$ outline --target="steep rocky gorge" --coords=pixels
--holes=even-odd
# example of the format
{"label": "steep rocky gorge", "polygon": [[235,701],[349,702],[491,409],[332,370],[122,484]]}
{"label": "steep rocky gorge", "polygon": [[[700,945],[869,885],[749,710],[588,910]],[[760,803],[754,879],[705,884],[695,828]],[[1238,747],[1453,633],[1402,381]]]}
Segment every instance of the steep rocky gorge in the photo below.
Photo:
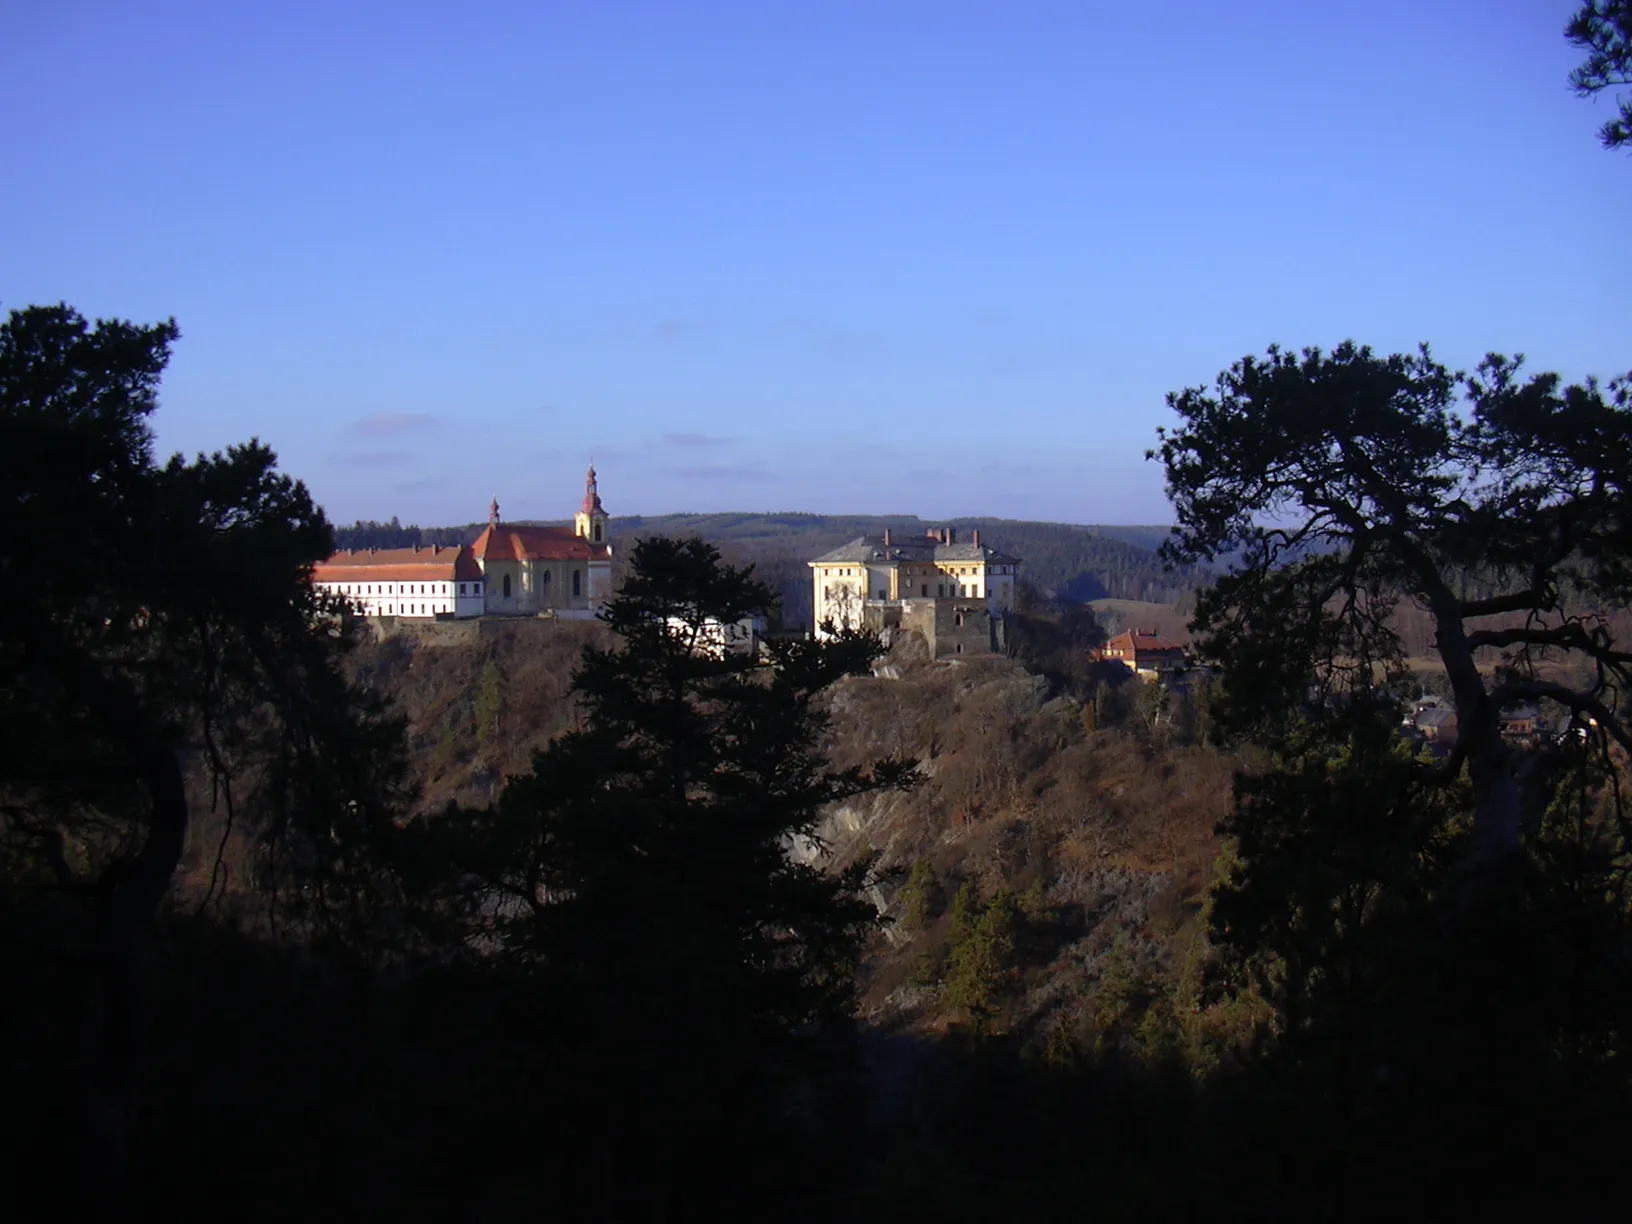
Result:
{"label": "steep rocky gorge", "polygon": [[[794,853],[823,856],[835,867],[876,855],[871,897],[888,921],[863,965],[864,1009],[878,1023],[934,1028],[960,1019],[946,985],[955,955],[953,897],[968,882],[983,905],[1008,896],[1020,906],[1012,950],[993,982],[994,1023],[1019,1032],[1039,1032],[1051,1025],[1094,1028],[1105,1009],[1094,1001],[1106,974],[1140,982],[1140,997],[1155,998],[1190,971],[1205,949],[1199,913],[1218,845],[1213,828],[1226,809],[1234,760],[1210,747],[1177,742],[1171,726],[1142,719],[1126,692],[1067,693],[1008,658],[930,661],[908,644],[829,691],[830,757],[841,767],[890,756],[917,760],[922,780],[911,790],[862,796],[831,808],[817,833],[823,848],[795,847]],[[527,770],[534,750],[576,722],[569,686],[580,651],[603,631],[588,624],[522,628],[483,643],[435,646],[400,639],[371,644],[357,663],[406,715],[423,805],[487,801],[508,777]],[[907,920],[908,877],[921,862],[934,874],[938,896],[918,926]]]}

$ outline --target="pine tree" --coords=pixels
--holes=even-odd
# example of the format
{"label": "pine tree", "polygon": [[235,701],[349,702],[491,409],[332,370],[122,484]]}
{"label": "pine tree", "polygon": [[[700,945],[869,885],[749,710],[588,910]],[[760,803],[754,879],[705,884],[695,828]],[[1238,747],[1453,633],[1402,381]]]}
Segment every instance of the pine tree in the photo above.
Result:
{"label": "pine tree", "polygon": [[709,650],[708,627],[770,612],[775,594],[748,570],[723,565],[716,550],[702,541],[652,538],[635,544],[621,591],[602,614],[617,644],[586,650],[572,689],[584,712],[583,728],[556,739],[505,789],[495,811],[439,822],[446,856],[511,897],[495,933],[508,963],[531,966],[542,988],[571,1005],[538,1004],[566,1044],[551,1073],[570,1077],[572,1086],[555,1088],[558,1110],[575,1121],[568,1141],[586,1144],[586,1158],[618,1170],[594,1174],[624,1186],[644,1209],[685,1176],[725,1185],[735,1180],[707,1167],[787,1125],[789,1085],[822,1083],[835,1049],[847,1048],[860,946],[879,918],[861,893],[869,863],[833,873],[788,850],[812,842],[826,805],[876,788],[908,786],[914,767],[894,760],[840,771],[830,768],[820,749],[828,721],[817,697],[838,678],[865,670],[880,648],[871,635],[848,632],[831,641],[774,640],[763,656]]}
{"label": "pine tree", "polygon": [[932,864],[928,858],[918,858],[901,893],[903,928],[912,931],[922,930],[940,914],[943,901],[941,884]]}
{"label": "pine tree", "polygon": [[[1013,962],[1015,928],[1017,913],[1012,895],[1005,890],[996,894],[988,905],[981,909],[977,900],[962,906],[963,920],[961,938],[956,914],[946,995],[948,1004],[979,1031],[988,1028],[996,1015],[998,998]],[[971,881],[965,887],[973,897],[973,886]],[[959,901],[965,903],[965,891],[960,890]]]}
{"label": "pine tree", "polygon": [[966,880],[955,895],[953,904],[950,943],[954,948],[967,940],[971,935],[980,916],[981,907],[978,889],[973,880]]}
{"label": "pine tree", "polygon": [[475,702],[476,733],[478,746],[485,747],[499,734],[504,706],[503,675],[495,660],[489,659],[480,676]]}

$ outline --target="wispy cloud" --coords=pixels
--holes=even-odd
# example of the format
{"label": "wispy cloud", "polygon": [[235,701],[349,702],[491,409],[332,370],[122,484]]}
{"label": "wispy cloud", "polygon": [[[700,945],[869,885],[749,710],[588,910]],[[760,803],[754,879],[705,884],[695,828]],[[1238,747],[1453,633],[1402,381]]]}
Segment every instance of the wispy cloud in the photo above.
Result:
{"label": "wispy cloud", "polygon": [[380,413],[357,421],[352,427],[352,432],[360,436],[374,438],[395,437],[429,428],[437,424],[437,417],[423,413],[400,412],[396,413]]}
{"label": "wispy cloud", "polygon": [[409,461],[411,456],[405,451],[372,450],[349,452],[333,456],[331,462],[339,467],[383,468],[395,466]]}
{"label": "wispy cloud", "polygon": [[734,439],[694,432],[671,432],[663,434],[661,439],[664,444],[670,447],[688,449],[709,449],[730,445]]}
{"label": "wispy cloud", "polygon": [[892,355],[894,346],[890,338],[881,332],[804,316],[795,316],[782,319],[782,326],[801,341],[825,357],[846,362],[874,362]]}
{"label": "wispy cloud", "polygon": [[671,343],[693,334],[699,330],[700,325],[692,320],[670,318],[658,321],[653,327],[653,334],[660,342]]}
{"label": "wispy cloud", "polygon": [[747,482],[772,480],[775,476],[757,464],[724,464],[720,465],[697,465],[675,469],[674,474],[683,478],[701,480]]}

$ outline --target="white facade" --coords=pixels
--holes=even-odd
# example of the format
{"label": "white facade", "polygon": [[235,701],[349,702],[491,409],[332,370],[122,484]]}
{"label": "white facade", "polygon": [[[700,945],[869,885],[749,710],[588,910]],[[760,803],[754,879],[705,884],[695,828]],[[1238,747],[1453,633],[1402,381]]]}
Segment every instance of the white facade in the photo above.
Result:
{"label": "white facade", "polygon": [[439,615],[461,618],[480,616],[483,612],[483,583],[479,581],[386,582],[336,581],[313,580],[315,588],[346,598],[356,606],[361,615],[433,618]]}
{"label": "white facade", "polygon": [[729,654],[749,653],[755,650],[767,631],[766,619],[758,616],[745,617],[738,621],[726,623],[710,617],[695,626],[683,618],[670,616],[666,623],[671,637],[690,639],[695,635],[692,645],[693,652],[719,657]]}
{"label": "white facade", "polygon": [[817,637],[825,636],[823,625],[829,622],[837,629],[861,627],[865,605],[927,599],[982,599],[995,619],[1013,610],[1020,561],[981,543],[977,530],[967,542],[959,543],[954,530],[943,528],[918,536],[895,538],[889,530],[880,537],[862,537],[810,562],[812,571],[814,624]]}
{"label": "white facade", "polygon": [[818,634],[822,634],[823,626],[831,622],[836,629],[856,629],[862,626],[863,605],[867,597],[868,567],[852,564],[817,565],[813,563],[813,591],[814,625]]}
{"label": "white facade", "polygon": [[611,594],[610,522],[599,497],[595,472],[591,467],[575,528],[501,524],[497,499],[490,505],[488,526],[472,545],[350,550],[335,554],[313,569],[313,587],[350,601],[362,616],[431,619],[441,617],[460,619],[497,615],[550,615],[573,618],[593,618]]}

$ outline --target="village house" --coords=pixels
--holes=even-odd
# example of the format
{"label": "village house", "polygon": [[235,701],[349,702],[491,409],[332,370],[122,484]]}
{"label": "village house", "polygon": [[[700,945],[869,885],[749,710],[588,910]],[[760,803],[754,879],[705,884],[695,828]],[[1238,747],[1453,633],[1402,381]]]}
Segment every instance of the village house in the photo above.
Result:
{"label": "village house", "polygon": [[1524,743],[1532,743],[1545,728],[1538,708],[1531,705],[1523,705],[1503,710],[1500,715],[1500,733],[1504,739]]}
{"label": "village house", "polygon": [[1430,743],[1449,744],[1457,740],[1458,720],[1455,709],[1442,704],[1422,706],[1414,715],[1413,726],[1419,736]]}
{"label": "village house", "polygon": [[1181,644],[1159,635],[1154,630],[1130,629],[1112,638],[1094,652],[1095,659],[1119,663],[1143,678],[1154,681],[1186,668],[1189,664],[1188,652]]}
{"label": "village house", "polygon": [[587,472],[585,496],[571,528],[512,525],[501,521],[497,498],[491,503],[488,524],[470,546],[341,551],[313,569],[313,586],[352,600],[363,615],[417,618],[454,618],[553,615],[566,618],[592,618],[611,595],[611,550],[608,517],[599,495],[594,467]]}
{"label": "village house", "polygon": [[887,527],[880,536],[862,536],[809,562],[812,572],[815,633],[819,639],[828,636],[828,625],[837,630],[867,627],[887,632],[900,628],[922,632],[935,655],[989,650],[1003,644],[1005,616],[1013,610],[1021,560],[982,543],[978,529],[971,531],[968,541],[959,541],[955,527],[931,529],[922,536],[899,536]]}

